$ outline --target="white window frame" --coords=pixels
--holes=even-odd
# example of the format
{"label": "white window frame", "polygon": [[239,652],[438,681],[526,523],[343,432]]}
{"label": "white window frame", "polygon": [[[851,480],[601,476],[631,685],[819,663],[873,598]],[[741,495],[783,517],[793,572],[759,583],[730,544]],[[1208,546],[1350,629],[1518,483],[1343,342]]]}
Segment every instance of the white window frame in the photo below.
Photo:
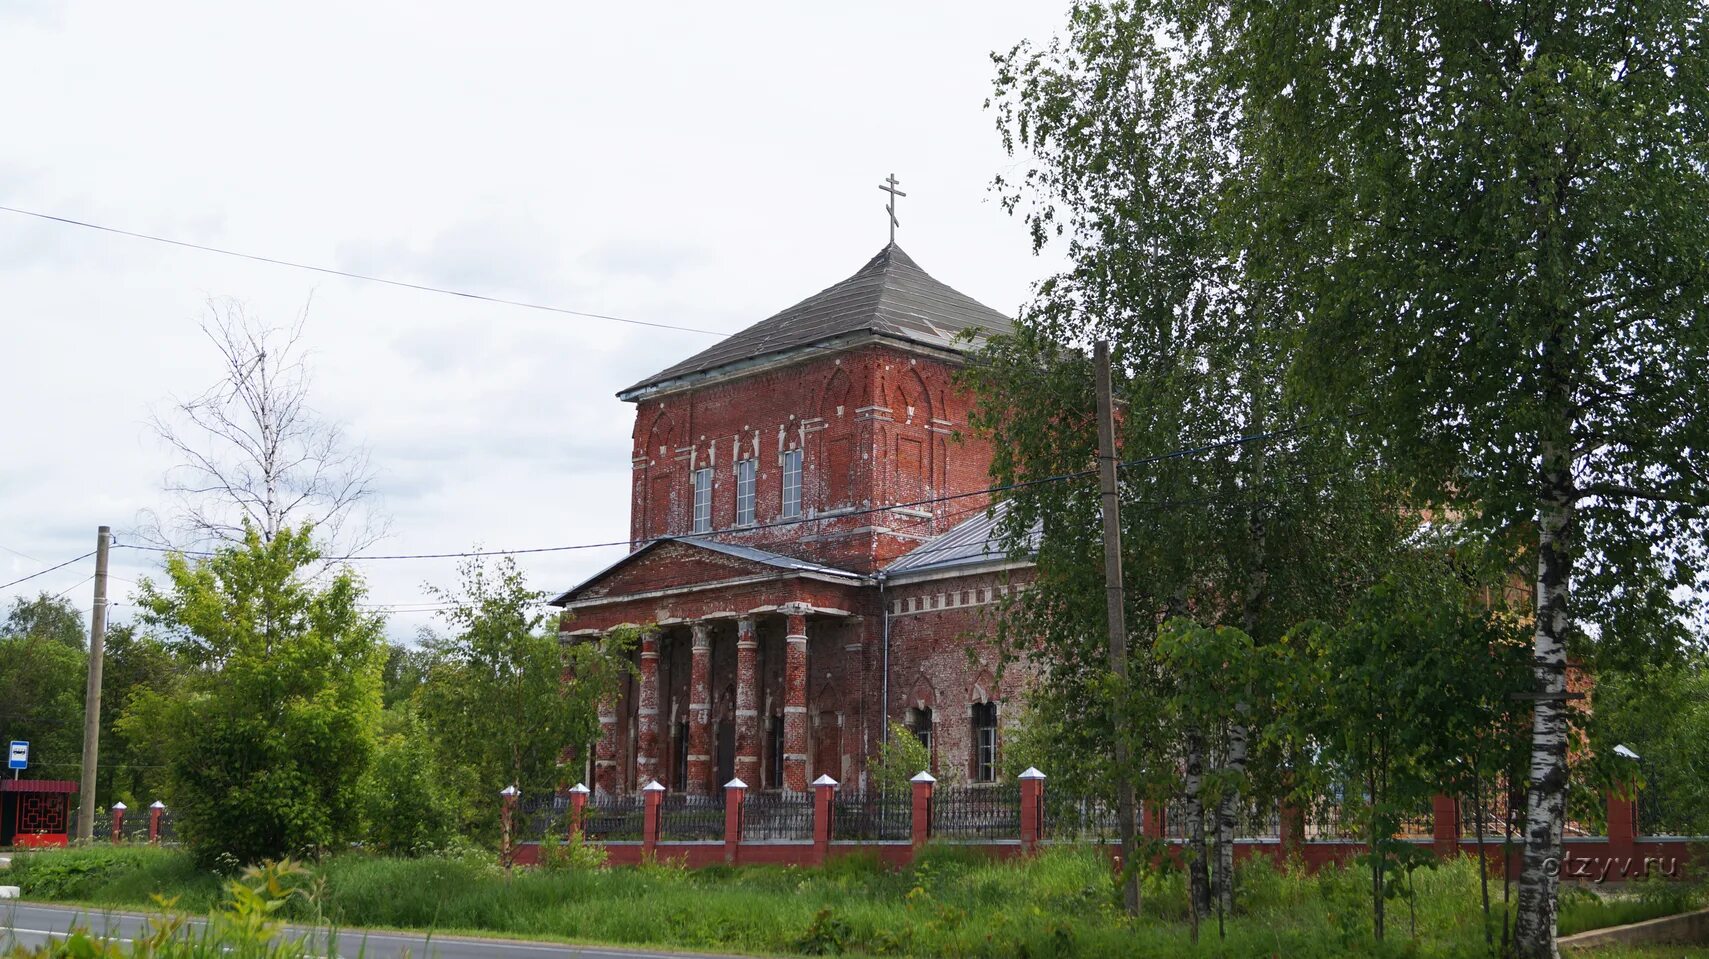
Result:
{"label": "white window frame", "polygon": [[736,466],[736,525],[753,525],[756,520],[756,508],[757,460],[751,458],[737,461]]}
{"label": "white window frame", "polygon": [[712,489],[713,471],[710,467],[698,469],[692,472],[692,507],[693,533],[709,533],[712,528]]}
{"label": "white window frame", "polygon": [[787,519],[799,518],[802,514],[803,451],[799,448],[783,452],[782,471],[782,488],[781,517]]}
{"label": "white window frame", "polygon": [[988,726],[975,723],[974,730],[974,757],[973,782],[991,782],[996,780],[997,760],[997,711],[995,703],[985,704],[974,704],[973,717],[977,721],[981,706],[989,710],[991,722]]}

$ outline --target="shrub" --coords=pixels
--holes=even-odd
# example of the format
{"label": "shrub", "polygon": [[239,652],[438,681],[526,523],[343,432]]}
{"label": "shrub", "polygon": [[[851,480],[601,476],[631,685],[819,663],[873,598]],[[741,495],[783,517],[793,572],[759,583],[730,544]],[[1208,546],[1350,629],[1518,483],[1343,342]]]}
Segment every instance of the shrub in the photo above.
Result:
{"label": "shrub", "polygon": [[362,787],[368,845],[378,852],[411,856],[417,856],[444,849],[455,834],[456,812],[426,732],[413,710],[406,708],[387,713],[386,722],[390,727],[380,742]]}

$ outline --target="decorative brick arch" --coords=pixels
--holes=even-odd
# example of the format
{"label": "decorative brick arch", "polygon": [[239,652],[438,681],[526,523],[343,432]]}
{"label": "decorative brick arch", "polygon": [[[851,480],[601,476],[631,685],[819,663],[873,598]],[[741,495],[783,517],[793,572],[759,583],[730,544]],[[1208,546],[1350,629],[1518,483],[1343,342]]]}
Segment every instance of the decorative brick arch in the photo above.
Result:
{"label": "decorative brick arch", "polygon": [[[916,424],[928,424],[933,417],[933,401],[930,389],[917,367],[910,367],[897,377],[891,402],[892,414],[898,422],[912,422]],[[913,417],[909,417],[909,407],[913,408]]]}
{"label": "decorative brick arch", "polygon": [[837,419],[839,406],[845,416],[852,414],[856,398],[853,383],[843,367],[837,366],[826,380],[821,392],[818,407],[821,416],[829,423]]}

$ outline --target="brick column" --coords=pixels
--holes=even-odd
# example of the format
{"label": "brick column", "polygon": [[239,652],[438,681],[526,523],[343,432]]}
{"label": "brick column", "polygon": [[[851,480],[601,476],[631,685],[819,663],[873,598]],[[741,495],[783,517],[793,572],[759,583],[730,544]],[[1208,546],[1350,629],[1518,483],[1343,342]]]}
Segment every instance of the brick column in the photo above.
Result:
{"label": "brick column", "polygon": [[732,864],[736,862],[742,830],[742,812],[747,786],[741,779],[736,778],[725,784],[725,862]]}
{"label": "brick column", "polygon": [[1145,839],[1162,840],[1166,835],[1165,809],[1155,801],[1142,801],[1140,813],[1141,818],[1140,829],[1140,836]]}
{"label": "brick column", "polygon": [[807,638],[806,615],[808,608],[805,604],[791,603],[781,607],[787,618],[785,679],[783,786],[789,792],[805,792],[807,787]]}
{"label": "brick column", "polygon": [[658,676],[660,635],[657,629],[650,629],[642,633],[639,660],[639,682],[637,735],[638,739],[635,780],[637,784],[651,783],[658,778],[660,693]]}
{"label": "brick column", "polygon": [[124,817],[127,807],[123,802],[116,802],[111,808],[111,841],[116,844],[121,842]]}
{"label": "brick column", "polygon": [[735,705],[736,737],[735,777],[747,783],[760,783],[760,743],[758,701],[759,670],[758,665],[758,644],[755,635],[755,622],[752,616],[743,616],[738,620],[736,701]]}
{"label": "brick column", "polygon": [[1304,810],[1285,797],[1279,803],[1278,812],[1280,837],[1279,852],[1284,861],[1304,856],[1305,828]]}
{"label": "brick column", "polygon": [[1622,784],[1606,792],[1607,838],[1613,854],[1624,854],[1630,852],[1637,836],[1636,791],[1628,784]]}
{"label": "brick column", "polygon": [[931,802],[936,780],[928,771],[923,770],[911,778],[912,788],[912,826],[911,835],[912,845],[915,852],[930,839]]}
{"label": "brick column", "polygon": [[692,625],[693,639],[691,659],[686,770],[687,783],[681,784],[688,792],[699,795],[709,795],[711,791],[712,761],[712,742],[710,717],[711,622],[699,622]]}
{"label": "brick column", "polygon": [[515,865],[516,853],[514,835],[514,812],[520,793],[516,786],[512,785],[500,790],[501,806],[501,825],[500,866],[508,871]]}
{"label": "brick column", "polygon": [[814,790],[814,818],[813,837],[814,843],[813,864],[822,865],[826,860],[833,829],[834,799],[839,784],[829,776],[823,774],[812,783]]}
{"label": "brick column", "polygon": [[656,780],[651,780],[642,789],[644,799],[643,812],[643,857],[648,860],[653,857],[659,840],[662,802],[665,794],[665,787]]}
{"label": "brick column", "polygon": [[619,790],[617,757],[618,715],[618,693],[614,690],[601,698],[597,706],[600,734],[594,748],[594,789],[598,795],[615,795]]}
{"label": "brick column", "polygon": [[571,805],[567,828],[567,838],[572,841],[583,834],[583,825],[585,821],[585,809],[590,790],[584,783],[578,783],[569,790]]}
{"label": "brick column", "polygon": [[148,842],[153,843],[158,843],[160,839],[162,819],[166,807],[163,802],[158,800],[150,805],[150,816],[148,834]]}
{"label": "brick column", "polygon": [[1044,825],[1043,814],[1043,794],[1046,776],[1035,767],[1030,767],[1019,776],[1020,794],[1020,839],[1023,850],[1031,853],[1042,838]]}
{"label": "brick column", "polygon": [[1445,859],[1454,856],[1458,850],[1460,829],[1457,804],[1454,797],[1438,794],[1432,797],[1433,839],[1433,847],[1437,857]]}

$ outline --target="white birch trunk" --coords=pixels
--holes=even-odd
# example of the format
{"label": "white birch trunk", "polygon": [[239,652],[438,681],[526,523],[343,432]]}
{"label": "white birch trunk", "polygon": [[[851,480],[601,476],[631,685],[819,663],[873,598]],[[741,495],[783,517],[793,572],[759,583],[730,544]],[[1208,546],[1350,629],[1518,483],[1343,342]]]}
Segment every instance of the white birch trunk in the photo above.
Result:
{"label": "white birch trunk", "polygon": [[1535,705],[1527,797],[1523,865],[1520,873],[1515,933],[1515,951],[1524,959],[1557,959],[1556,914],[1567,780],[1568,711],[1564,698],[1567,675],[1565,636],[1570,625],[1569,596],[1572,558],[1566,540],[1574,519],[1575,498],[1566,453],[1558,443],[1543,443],[1544,504],[1540,518],[1534,646],[1534,672],[1539,700]]}
{"label": "white birch trunk", "polygon": [[[1244,792],[1240,785],[1244,783],[1248,745],[1248,731],[1245,723],[1236,721],[1230,728],[1228,754],[1225,769],[1234,774],[1230,779],[1237,785],[1221,798],[1217,809],[1216,890],[1217,901],[1223,915],[1232,916],[1234,907],[1234,844],[1237,821],[1238,803],[1244,802]],[[1236,707],[1243,715],[1246,711],[1245,704]]]}

